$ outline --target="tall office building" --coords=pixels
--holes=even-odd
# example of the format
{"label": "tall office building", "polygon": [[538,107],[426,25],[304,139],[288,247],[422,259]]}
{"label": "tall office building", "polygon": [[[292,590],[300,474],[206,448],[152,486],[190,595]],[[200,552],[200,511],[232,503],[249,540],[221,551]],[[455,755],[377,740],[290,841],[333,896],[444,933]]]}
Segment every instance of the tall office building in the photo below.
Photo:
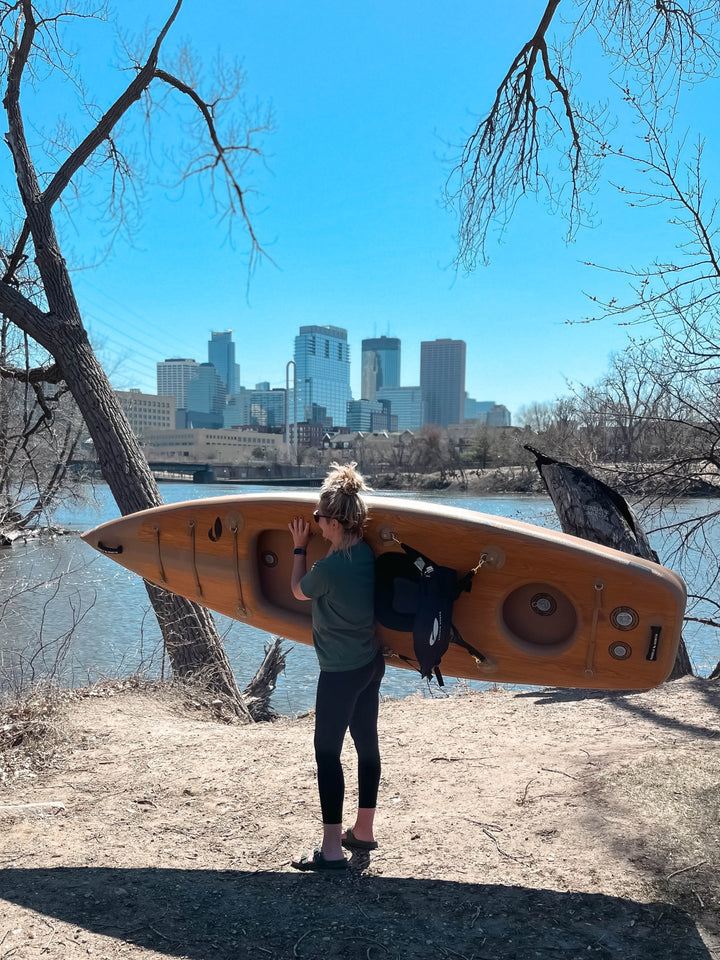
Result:
{"label": "tall office building", "polygon": [[390,404],[379,400],[371,401],[362,399],[360,400],[351,400],[348,405],[347,427],[352,431],[377,433],[383,431],[389,431],[397,427],[397,417],[393,417],[390,412]]}
{"label": "tall office building", "polygon": [[199,364],[193,359],[171,358],[157,363],[157,394],[161,396],[171,396],[175,398],[176,409],[187,409],[187,386],[196,375]]}
{"label": "tall office building", "polygon": [[400,387],[400,370],[401,348],[399,339],[383,336],[379,338],[366,339],[362,341],[361,394],[362,399],[373,400],[377,399],[377,390],[381,388]]}
{"label": "tall office building", "polygon": [[510,412],[504,405],[498,404],[493,401],[478,401],[466,395],[464,409],[465,420],[476,420],[481,424],[485,424],[489,426],[494,426],[507,427],[511,426],[511,416]]}
{"label": "tall office building", "polygon": [[227,397],[226,405],[223,411],[223,426],[228,429],[240,426],[248,425],[250,422],[250,397],[251,391],[246,388],[241,386],[234,394]]}
{"label": "tall office building", "polygon": [[223,412],[226,402],[226,389],[224,383],[212,363],[198,364],[196,375],[189,383],[187,389],[188,418],[192,426],[215,429],[223,426]]}
{"label": "tall office building", "polygon": [[271,389],[269,383],[265,382],[256,384],[255,390],[249,391],[249,424],[270,427],[281,427],[285,424],[286,401],[287,394],[285,388],[275,388]]}
{"label": "tall office building", "polygon": [[378,389],[376,400],[389,402],[391,415],[397,418],[397,429],[401,431],[406,430],[414,431],[419,429],[426,420],[424,413],[425,409],[422,398],[422,392],[419,386],[409,386],[405,387],[383,387]]}
{"label": "tall office building", "polygon": [[421,341],[421,361],[420,384],[423,401],[425,405],[425,423],[443,427],[463,422],[464,417],[466,354],[466,345],[464,341],[448,339],[437,339],[433,341]]}
{"label": "tall office building", "polygon": [[211,338],[208,342],[208,362],[214,365],[215,369],[225,385],[227,395],[235,394],[240,386],[239,379],[239,367],[235,361],[235,345],[232,339],[232,330],[218,332],[211,332]]}
{"label": "tall office building", "polygon": [[350,358],[346,330],[338,327],[309,325],[301,327],[295,339],[294,361],[296,365],[298,401],[297,405],[298,419],[311,420],[313,406],[325,408],[335,427],[347,425],[347,404],[351,400],[350,379]]}

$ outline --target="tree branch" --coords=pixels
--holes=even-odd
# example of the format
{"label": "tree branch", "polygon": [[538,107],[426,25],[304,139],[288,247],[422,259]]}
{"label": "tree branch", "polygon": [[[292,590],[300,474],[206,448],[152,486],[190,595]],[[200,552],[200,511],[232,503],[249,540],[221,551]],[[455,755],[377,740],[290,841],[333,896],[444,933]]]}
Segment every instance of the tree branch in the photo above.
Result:
{"label": "tree branch", "polygon": [[249,134],[244,145],[223,145],[219,137],[215,121],[214,111],[211,105],[204,101],[193,87],[171,74],[158,68],[155,72],[156,78],[177,90],[192,101],[202,116],[208,135],[215,151],[210,167],[220,166],[225,174],[231,193],[231,202],[237,201],[243,221],[250,237],[253,253],[259,253],[263,251],[253,228],[245,202],[245,195],[233,172],[232,167],[227,158],[228,154],[239,151],[257,155],[261,152],[249,144]]}
{"label": "tree branch", "polygon": [[44,312],[12,285],[5,282],[0,282],[0,312],[45,348],[52,353],[51,346],[48,336],[48,331],[52,326],[52,318],[50,314]]}
{"label": "tree branch", "polygon": [[60,370],[57,364],[53,363],[47,366],[42,366],[30,369],[26,369],[11,367],[0,363],[0,379],[12,380],[33,385],[44,383],[49,383],[56,384],[62,382],[63,378]]}
{"label": "tree branch", "polygon": [[[570,89],[561,62],[556,70],[551,66],[546,36],[561,0],[548,0],[543,16],[534,35],[517,54],[498,89],[492,107],[465,144],[461,158],[448,179],[446,195],[449,202],[460,207],[459,260],[471,271],[479,258],[486,262],[487,233],[493,223],[499,223],[501,231],[506,226],[520,197],[529,192],[539,192],[543,187],[553,194],[548,177],[540,172],[539,163],[542,122],[550,141],[566,129],[570,140],[564,152],[569,162],[571,234],[580,216],[580,181],[589,171],[587,164],[583,165],[583,151],[576,113],[571,103]],[[535,73],[538,65],[542,66],[547,87],[544,94],[536,88]],[[552,102],[558,96],[561,106],[558,111]]]}
{"label": "tree branch", "polygon": [[156,75],[157,64],[161,46],[168,32],[180,11],[183,0],[177,0],[175,7],[159,34],[148,58],[129,85],[106,112],[94,128],[68,157],[55,174],[43,194],[43,200],[50,208],[63,193],[73,177],[84,165],[101,144],[108,139],[112,130],[133,103],[139,100]]}

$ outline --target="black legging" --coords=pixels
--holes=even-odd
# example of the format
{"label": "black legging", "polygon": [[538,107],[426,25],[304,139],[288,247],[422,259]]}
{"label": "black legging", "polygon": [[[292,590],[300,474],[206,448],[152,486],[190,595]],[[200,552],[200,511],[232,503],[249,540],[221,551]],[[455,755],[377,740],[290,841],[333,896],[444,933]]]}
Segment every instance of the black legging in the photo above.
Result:
{"label": "black legging", "polygon": [[338,824],[342,822],[344,794],[344,777],[340,756],[345,735],[349,727],[358,756],[358,805],[362,808],[375,808],[381,771],[377,729],[380,684],[385,671],[385,663],[381,652],[370,664],[356,670],[337,672],[321,671],[317,687],[314,743],[318,774],[318,784],[323,824]]}

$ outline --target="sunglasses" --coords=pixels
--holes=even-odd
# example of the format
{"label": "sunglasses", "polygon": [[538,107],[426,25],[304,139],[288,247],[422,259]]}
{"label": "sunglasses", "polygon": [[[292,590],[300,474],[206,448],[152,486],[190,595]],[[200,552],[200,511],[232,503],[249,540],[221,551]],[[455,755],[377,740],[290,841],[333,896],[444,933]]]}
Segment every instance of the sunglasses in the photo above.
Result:
{"label": "sunglasses", "polygon": [[326,515],[324,515],[320,514],[318,510],[313,511],[313,517],[315,521],[315,522],[319,522],[320,519],[333,519],[333,518]]}

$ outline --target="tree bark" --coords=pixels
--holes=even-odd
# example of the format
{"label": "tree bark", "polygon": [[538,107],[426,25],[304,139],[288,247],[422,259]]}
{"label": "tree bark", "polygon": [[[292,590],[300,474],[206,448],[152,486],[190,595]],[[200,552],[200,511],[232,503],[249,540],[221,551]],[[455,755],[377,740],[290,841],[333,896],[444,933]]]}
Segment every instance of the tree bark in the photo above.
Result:
{"label": "tree bark", "polygon": [[244,694],[253,721],[266,721],[274,719],[277,715],[271,706],[271,698],[276,686],[277,678],[280,672],[284,670],[287,653],[282,648],[282,640],[278,637],[274,637],[271,643],[265,646],[265,656],[263,662],[250,682],[245,689]]}
{"label": "tree bark", "polygon": [[[631,507],[620,494],[582,469],[546,456],[527,444],[525,448],[535,456],[537,468],[555,507],[563,532],[655,562],[659,560]],[[694,674],[684,641],[681,637],[676,659],[669,680]]]}

